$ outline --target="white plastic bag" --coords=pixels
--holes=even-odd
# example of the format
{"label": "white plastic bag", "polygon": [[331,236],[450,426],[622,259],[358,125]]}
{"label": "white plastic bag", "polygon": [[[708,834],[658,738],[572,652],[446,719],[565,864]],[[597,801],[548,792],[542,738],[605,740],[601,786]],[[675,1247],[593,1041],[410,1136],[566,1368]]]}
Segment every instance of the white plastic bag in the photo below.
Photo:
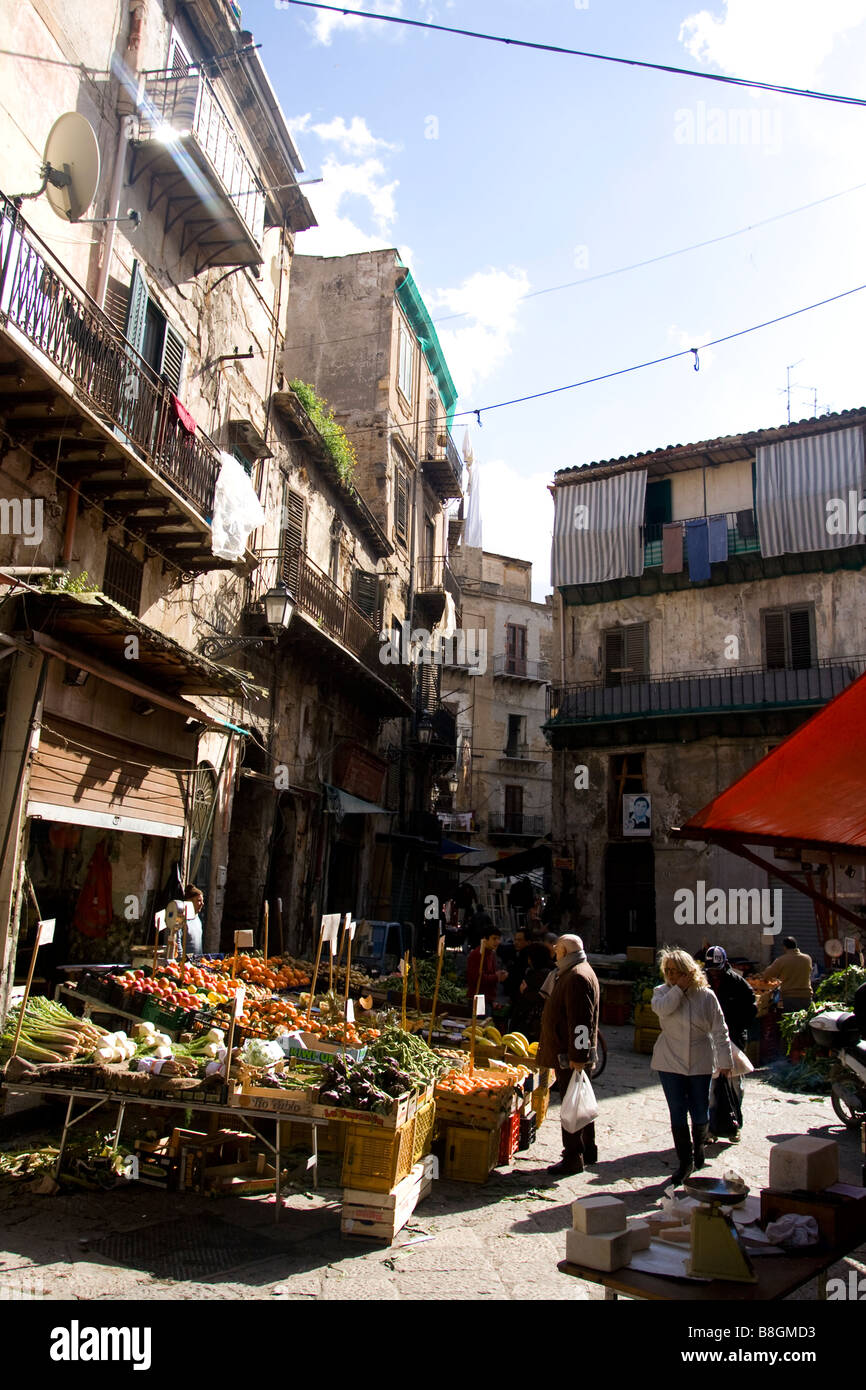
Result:
{"label": "white plastic bag", "polygon": [[212,551],[215,556],[231,561],[242,560],[249,534],[264,523],[265,517],[264,510],[248,475],[239,461],[223,451],[220,455],[221,469],[216,483],[212,524]]}
{"label": "white plastic bag", "polygon": [[560,1112],[560,1122],[563,1129],[570,1133],[577,1132],[595,1120],[599,1112],[593,1089],[587,1072],[576,1070],[572,1072],[570,1083],[562,1100]]}
{"label": "white plastic bag", "polygon": [[[731,1073],[732,1078],[738,1078],[746,1075],[753,1071],[754,1067],[749,1058],[735,1043],[731,1042],[731,1050],[733,1062]],[[720,1074],[717,1069],[714,1073],[714,1078]]]}

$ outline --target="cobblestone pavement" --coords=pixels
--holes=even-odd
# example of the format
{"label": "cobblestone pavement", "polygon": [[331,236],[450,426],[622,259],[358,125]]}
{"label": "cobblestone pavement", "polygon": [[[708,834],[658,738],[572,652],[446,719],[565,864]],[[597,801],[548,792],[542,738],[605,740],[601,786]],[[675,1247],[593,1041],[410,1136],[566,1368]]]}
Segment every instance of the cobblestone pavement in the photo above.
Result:
{"label": "cobblestone pavement", "polygon": [[[609,1048],[609,1065],[597,1088],[601,1114],[597,1126],[599,1162],[590,1173],[555,1181],[545,1169],[558,1158],[561,1143],[554,1105],[535,1145],[506,1169],[497,1169],[485,1186],[438,1182],[391,1247],[340,1237],[339,1193],[334,1187],[290,1196],[280,1225],[275,1224],[272,1198],[214,1200],[169,1194],[136,1185],[100,1195],[85,1193],[40,1197],[5,1184],[0,1191],[0,1285],[35,1285],[51,1298],[94,1300],[376,1300],[381,1299],[598,1300],[604,1290],[558,1273],[574,1198],[583,1193],[612,1193],[622,1197],[633,1215],[655,1208],[674,1164],[665,1102],[646,1058],[631,1051],[631,1028],[604,1029]],[[203,1214],[244,1227],[268,1243],[254,1262],[197,1282],[171,1280],[102,1260],[93,1247],[108,1235]],[[861,1160],[857,1136],[838,1125],[828,1100],[785,1093],[759,1073],[746,1079],[744,1140],[737,1146],[721,1144],[711,1150],[710,1174],[736,1168],[754,1189],[765,1184],[770,1143],[804,1133],[835,1138],[840,1144],[842,1181],[861,1183]],[[851,1270],[866,1274],[866,1245],[830,1272],[846,1278]],[[795,1297],[813,1301],[817,1296],[814,1281]],[[434,1238],[408,1245],[421,1234]]]}

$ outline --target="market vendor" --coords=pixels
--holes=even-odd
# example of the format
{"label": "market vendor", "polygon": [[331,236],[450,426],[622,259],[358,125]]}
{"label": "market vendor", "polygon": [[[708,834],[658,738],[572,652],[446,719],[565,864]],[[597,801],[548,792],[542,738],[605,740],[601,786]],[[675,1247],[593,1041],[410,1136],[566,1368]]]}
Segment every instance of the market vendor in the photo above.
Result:
{"label": "market vendor", "polygon": [[476,994],[484,994],[487,1007],[491,1008],[496,998],[499,984],[507,978],[507,972],[499,968],[499,964],[496,953],[501,941],[501,932],[491,926],[481,940],[481,944],[471,951],[467,961],[466,979],[467,983],[467,996],[471,1002]]}
{"label": "market vendor", "polygon": [[200,956],[203,951],[203,926],[201,918],[201,914],[204,908],[204,897],[200,888],[193,884],[188,884],[184,891],[184,900],[192,906],[187,908],[186,937],[186,951],[189,956]]}
{"label": "market vendor", "polygon": [[812,998],[812,989],[811,980],[813,965],[811,957],[799,950],[796,939],[792,936],[785,936],[782,942],[784,953],[761,972],[761,979],[777,979],[781,981],[781,1000],[783,1013],[791,1013],[807,1008]]}
{"label": "market vendor", "polygon": [[[598,979],[588,962],[581,938],[571,933],[558,937],[555,948],[556,969],[551,988],[545,983],[544,992],[548,995],[541,1020],[541,1033],[536,1059],[537,1066],[555,1069],[560,1096],[564,1097],[573,1071],[582,1070],[594,1060],[597,1039],[600,993]],[[597,1162],[594,1124],[590,1124],[574,1133],[562,1129],[563,1153],[561,1161],[547,1169],[553,1176],[582,1173],[586,1164]]]}

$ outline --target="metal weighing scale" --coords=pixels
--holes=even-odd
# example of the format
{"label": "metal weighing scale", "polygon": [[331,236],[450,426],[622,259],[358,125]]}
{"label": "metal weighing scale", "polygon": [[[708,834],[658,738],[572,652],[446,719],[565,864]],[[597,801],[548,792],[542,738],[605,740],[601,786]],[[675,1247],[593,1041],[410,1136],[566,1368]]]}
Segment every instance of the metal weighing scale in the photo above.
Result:
{"label": "metal weighing scale", "polygon": [[749,1187],[736,1185],[721,1179],[693,1177],[685,1180],[684,1187],[687,1195],[706,1205],[692,1210],[690,1258],[687,1273],[696,1277],[752,1283],[758,1282],[750,1260],[742,1244],[739,1233],[729,1215],[720,1209],[724,1206],[734,1206],[744,1201],[749,1192]]}

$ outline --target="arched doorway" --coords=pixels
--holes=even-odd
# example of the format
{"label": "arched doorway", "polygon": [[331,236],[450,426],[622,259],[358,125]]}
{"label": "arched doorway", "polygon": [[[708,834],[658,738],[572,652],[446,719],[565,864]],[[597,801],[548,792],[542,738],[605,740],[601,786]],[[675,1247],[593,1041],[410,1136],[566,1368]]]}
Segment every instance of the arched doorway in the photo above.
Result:
{"label": "arched doorway", "polygon": [[203,891],[205,896],[205,906],[202,914],[203,926],[207,925],[208,902],[211,868],[212,833],[217,793],[217,774],[210,763],[202,762],[190,779],[189,842],[187,881],[196,883]]}

